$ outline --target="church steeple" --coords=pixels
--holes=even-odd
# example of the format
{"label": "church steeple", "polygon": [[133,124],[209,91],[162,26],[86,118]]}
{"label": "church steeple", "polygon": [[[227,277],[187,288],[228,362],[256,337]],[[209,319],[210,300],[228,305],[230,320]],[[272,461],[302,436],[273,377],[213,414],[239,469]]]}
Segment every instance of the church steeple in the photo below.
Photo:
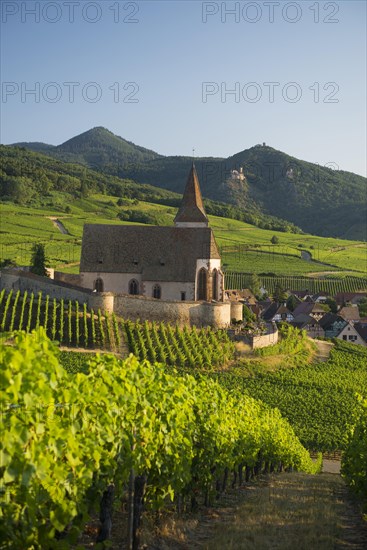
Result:
{"label": "church steeple", "polygon": [[198,177],[194,163],[193,163],[189,174],[184,193],[182,202],[174,221],[176,227],[208,227],[208,219],[204,207],[201,194]]}

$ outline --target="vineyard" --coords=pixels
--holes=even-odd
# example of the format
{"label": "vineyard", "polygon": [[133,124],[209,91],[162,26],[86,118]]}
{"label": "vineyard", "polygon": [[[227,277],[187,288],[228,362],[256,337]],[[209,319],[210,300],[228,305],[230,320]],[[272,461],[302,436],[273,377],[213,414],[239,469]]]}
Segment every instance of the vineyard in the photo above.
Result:
{"label": "vineyard", "polygon": [[37,295],[25,291],[22,295],[19,290],[14,293],[11,289],[8,293],[3,289],[0,294],[0,332],[11,332],[15,330],[23,330],[29,332],[42,326],[51,340],[57,341],[63,346],[105,349],[109,351],[118,351],[121,343],[121,339],[119,323],[114,313],[88,310],[86,304],[81,305],[76,301],[71,301],[51,299],[49,295],[43,295],[41,291]]}
{"label": "vineyard", "polygon": [[244,376],[239,368],[234,371],[212,374],[225,388],[240,390],[254,398],[259,399],[272,407],[277,407],[285,418],[289,421],[303,445],[310,450],[330,452],[347,448],[348,434],[358,407],[357,393],[362,393],[367,398],[367,349],[338,340],[327,362],[281,369],[275,372],[262,373],[259,368],[254,377]]}
{"label": "vineyard", "polygon": [[[99,194],[93,194],[85,198],[74,199],[69,205],[69,198],[59,191],[51,194],[39,208],[28,205],[24,206],[3,201],[1,205],[1,223],[2,235],[0,251],[0,259],[10,258],[19,265],[29,265],[32,245],[36,243],[44,243],[50,267],[77,273],[79,268],[83,227],[84,223],[96,223],[107,224],[116,223],[116,218],[122,209],[117,205],[117,197]],[[323,271],[331,268],[318,262],[334,265],[340,271],[353,270],[363,277],[363,267],[366,261],[365,242],[332,238],[324,238],[313,235],[301,235],[290,233],[277,233],[281,244],[273,246],[269,243],[275,231],[262,229],[236,220],[209,215],[210,223],[221,251],[222,261],[228,265],[228,271],[243,271],[261,273],[270,271],[282,275],[300,275],[312,271]],[[128,207],[131,212],[141,212],[160,220],[160,223],[171,225],[176,213],[175,208],[141,200],[137,206],[132,202]],[[62,234],[52,221],[51,217],[57,217],[64,225],[69,234]],[[301,250],[308,251],[317,262],[308,262],[301,259]],[[65,213],[66,205],[70,206],[71,212]]]}
{"label": "vineyard", "polygon": [[186,326],[182,329],[163,323],[150,323],[146,322],[143,324],[126,321],[125,326],[129,351],[141,360],[157,361],[169,366],[185,367],[196,368],[194,367],[209,368],[215,366],[222,366],[233,358],[235,348],[226,331],[221,330],[214,331],[209,328],[199,330],[195,328],[190,329]]}
{"label": "vineyard", "polygon": [[215,331],[209,328],[202,329],[173,327],[164,323],[133,322],[117,318],[114,313],[88,310],[86,304],[80,305],[77,301],[51,300],[49,295],[43,296],[41,292],[37,295],[10,291],[6,293],[4,289],[0,295],[0,332],[11,332],[15,330],[23,330],[29,332],[42,326],[50,339],[68,347],[79,347],[87,349],[100,349],[117,352],[122,350],[125,340],[129,351],[142,360],[147,359],[152,362],[161,362],[169,366],[210,368],[227,364],[234,356],[234,344],[223,330]]}
{"label": "vineyard", "polygon": [[364,507],[365,512],[367,512],[367,472],[366,468],[367,460],[367,400],[360,399],[361,408],[356,416],[355,424],[349,433],[347,449],[342,458],[342,474],[355,492],[355,493],[361,497]]}
{"label": "vineyard", "polygon": [[[290,276],[276,276],[272,277],[259,275],[260,284],[264,287],[269,294],[273,293],[277,284],[286,290],[307,290],[312,293],[325,292],[330,296],[334,296],[340,292],[351,292],[366,291],[367,287],[367,278],[354,277],[348,276],[341,278],[318,278]],[[243,273],[231,271],[226,271],[225,275],[226,289],[238,289],[249,288],[251,275],[250,273]]]}
{"label": "vineyard", "polygon": [[67,548],[77,540],[91,509],[100,502],[101,525],[97,541],[102,542],[110,534],[114,502],[127,502],[129,511],[126,537],[137,549],[142,505],[158,510],[174,502],[178,510],[195,509],[200,504],[209,504],[215,496],[224,492],[228,483],[239,484],[262,472],[294,469],[311,473],[317,473],[321,466],[321,455],[315,463],[296,437],[291,426],[276,410],[238,392],[229,392],[210,378],[195,380],[192,376],[171,374],[158,364],[153,365],[132,356],[123,362],[112,355],[97,356],[90,360],[89,373],[69,374],[59,363],[57,349],[41,329],[31,334],[21,333],[15,335],[14,346],[0,345],[0,354],[2,385],[0,398],[3,420],[0,426],[0,448],[2,457],[0,534],[4,549],[29,548],[40,550]]}

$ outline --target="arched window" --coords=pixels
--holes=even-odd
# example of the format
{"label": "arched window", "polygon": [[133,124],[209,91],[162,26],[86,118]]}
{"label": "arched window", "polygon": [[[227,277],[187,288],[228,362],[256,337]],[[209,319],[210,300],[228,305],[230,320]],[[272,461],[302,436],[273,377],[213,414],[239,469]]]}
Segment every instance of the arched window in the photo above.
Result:
{"label": "arched window", "polygon": [[135,279],[131,279],[129,283],[129,294],[132,295],[138,295],[139,293],[139,283]]}
{"label": "arched window", "polygon": [[199,270],[198,276],[197,289],[197,300],[207,300],[207,271],[204,267]]}
{"label": "arched window", "polygon": [[161,299],[161,286],[159,284],[155,284],[153,287],[153,298],[160,299]]}
{"label": "arched window", "polygon": [[94,289],[95,287],[96,292],[103,292],[104,290],[104,284],[102,279],[101,278],[97,278],[95,282]]}
{"label": "arched window", "polygon": [[213,270],[212,279],[212,299],[214,300],[218,300],[218,273],[217,269],[215,269]]}

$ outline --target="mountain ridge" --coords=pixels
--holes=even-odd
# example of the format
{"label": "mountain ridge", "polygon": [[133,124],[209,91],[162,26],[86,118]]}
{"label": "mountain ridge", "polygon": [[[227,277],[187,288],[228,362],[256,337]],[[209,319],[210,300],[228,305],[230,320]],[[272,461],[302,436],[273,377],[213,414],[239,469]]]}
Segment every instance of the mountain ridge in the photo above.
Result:
{"label": "mountain ridge", "polygon": [[[366,240],[367,199],[366,188],[366,178],[343,170],[338,171],[296,158],[264,144],[254,146],[226,158],[216,157],[197,157],[195,161],[203,196],[241,208],[261,210],[264,214],[287,220],[308,232],[321,235]],[[68,162],[78,163],[103,173],[133,180],[182,194],[192,160],[189,156],[165,156],[130,142],[102,127],[95,127],[56,146],[36,142],[13,144]],[[242,166],[246,177],[243,181],[232,175],[233,169],[238,171]]]}

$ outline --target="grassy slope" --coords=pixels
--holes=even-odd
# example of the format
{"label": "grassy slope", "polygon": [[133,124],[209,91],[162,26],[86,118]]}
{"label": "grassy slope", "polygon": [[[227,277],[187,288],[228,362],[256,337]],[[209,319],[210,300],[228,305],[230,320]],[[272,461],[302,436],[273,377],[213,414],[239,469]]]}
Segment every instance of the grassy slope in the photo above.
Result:
{"label": "grassy slope", "polygon": [[[260,229],[248,224],[234,220],[210,216],[210,222],[220,248],[224,265],[230,270],[252,272],[273,272],[279,274],[299,275],[316,272],[353,270],[355,275],[366,275],[367,253],[366,244],[361,242],[305,235],[283,233]],[[49,207],[41,208],[24,207],[8,203],[1,204],[1,217],[0,226],[1,242],[0,259],[11,258],[21,265],[29,264],[31,244],[35,242],[44,242],[51,266],[61,270],[78,271],[78,266],[66,266],[79,261],[82,232],[84,223],[130,223],[118,221],[117,215],[121,210],[116,203],[118,198],[104,195],[94,195],[86,199],[79,199],[72,201],[70,215]],[[176,209],[167,206],[142,202],[137,205],[132,204],[125,208],[147,212],[158,216],[164,225],[172,225]],[[61,220],[68,231],[70,235],[63,235],[47,216],[54,216]],[[317,262],[301,260],[301,251],[308,251]],[[279,245],[271,245],[270,240],[275,233],[279,239]]]}

